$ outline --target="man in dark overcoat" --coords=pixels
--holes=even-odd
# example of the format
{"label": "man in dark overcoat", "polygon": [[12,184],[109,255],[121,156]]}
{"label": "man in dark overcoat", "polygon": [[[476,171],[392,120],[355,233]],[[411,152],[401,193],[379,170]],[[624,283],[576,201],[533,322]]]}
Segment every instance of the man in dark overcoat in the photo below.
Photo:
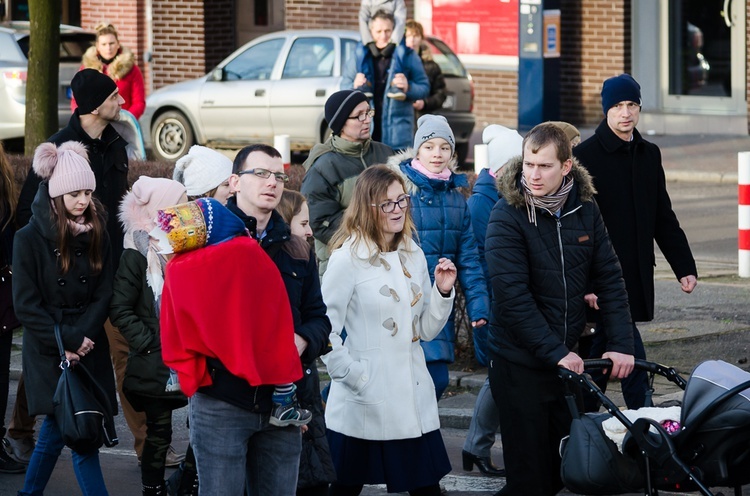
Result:
{"label": "man in dark overcoat", "polygon": [[[684,292],[691,293],[697,285],[697,269],[687,238],[673,210],[668,192],[659,147],[643,139],[637,128],[642,104],[639,84],[627,73],[605,80],[601,93],[604,118],[592,136],[573,149],[573,154],[592,175],[597,193],[595,197],[622,268],[628,295],[633,328],[636,358],[645,359],[645,351],[640,334],[635,323],[654,320],[654,239],[668,261]],[[626,405],[632,409],[644,406],[648,387],[646,372],[637,370],[621,383]],[[602,323],[598,320],[590,357],[601,356],[606,338]],[[592,308],[597,309],[596,295],[592,294],[586,298]]]}

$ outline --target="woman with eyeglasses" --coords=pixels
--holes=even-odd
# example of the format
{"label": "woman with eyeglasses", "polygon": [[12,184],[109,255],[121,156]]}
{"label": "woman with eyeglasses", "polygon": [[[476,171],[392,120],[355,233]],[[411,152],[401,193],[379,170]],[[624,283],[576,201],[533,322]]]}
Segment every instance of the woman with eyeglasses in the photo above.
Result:
{"label": "woman with eyeglasses", "polygon": [[[359,495],[364,484],[386,484],[389,492],[408,492],[412,495],[440,496],[439,480],[452,470],[440,432],[437,403],[420,340],[430,340],[438,334],[449,317],[453,304],[456,269],[451,260],[442,257],[435,266],[433,286],[424,254],[414,240],[415,230],[410,214],[410,197],[406,194],[404,181],[400,174],[382,165],[367,168],[356,180],[350,204],[330,245],[332,253],[321,287],[332,328],[330,336],[333,351],[322,357],[332,381],[325,414],[329,441],[337,478],[330,491],[330,496]],[[346,340],[341,338],[346,328]]]}
{"label": "woman with eyeglasses", "polygon": [[[474,329],[486,325],[489,319],[489,298],[471,222],[470,214],[465,197],[459,188],[470,186],[465,175],[452,172],[456,162],[454,134],[444,116],[427,114],[419,118],[417,131],[414,138],[414,148],[391,157],[387,162],[390,167],[401,174],[407,185],[407,191],[412,197],[412,213],[420,245],[424,252],[431,269],[438,265],[440,259],[446,257],[455,261],[459,280],[466,302],[466,310]],[[447,387],[449,379],[448,364],[454,362],[454,345],[455,337],[453,314],[440,334],[433,341],[422,343],[430,373],[435,384],[436,398],[440,398]]]}

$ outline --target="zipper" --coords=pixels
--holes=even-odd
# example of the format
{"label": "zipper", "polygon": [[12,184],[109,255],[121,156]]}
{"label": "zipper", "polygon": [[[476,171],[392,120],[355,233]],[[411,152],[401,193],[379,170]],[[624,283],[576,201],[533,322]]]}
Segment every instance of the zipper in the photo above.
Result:
{"label": "zipper", "polygon": [[560,255],[561,264],[564,295],[564,339],[563,343],[567,343],[568,327],[567,323],[568,309],[567,281],[565,267],[565,260],[562,240],[561,229],[562,225],[561,220],[565,217],[572,214],[583,207],[579,204],[577,207],[563,214],[559,217],[555,216],[557,228],[558,243]]}

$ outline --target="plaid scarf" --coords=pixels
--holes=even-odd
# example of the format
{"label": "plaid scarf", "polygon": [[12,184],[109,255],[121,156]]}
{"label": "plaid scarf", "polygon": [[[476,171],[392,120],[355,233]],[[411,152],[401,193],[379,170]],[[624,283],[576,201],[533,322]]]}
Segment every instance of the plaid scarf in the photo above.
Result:
{"label": "plaid scarf", "polygon": [[544,209],[553,215],[563,207],[572,188],[574,181],[572,177],[564,175],[562,184],[556,193],[550,194],[540,197],[534,196],[531,192],[526,182],[524,175],[521,173],[521,184],[523,188],[529,222],[537,226],[536,215],[536,208]]}

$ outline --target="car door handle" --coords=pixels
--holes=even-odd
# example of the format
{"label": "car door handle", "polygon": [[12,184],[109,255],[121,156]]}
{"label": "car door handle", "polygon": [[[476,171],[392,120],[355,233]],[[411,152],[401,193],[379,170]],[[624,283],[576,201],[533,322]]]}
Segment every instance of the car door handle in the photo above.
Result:
{"label": "car door handle", "polygon": [[317,97],[324,97],[326,94],[326,90],[324,89],[317,89],[315,95]]}
{"label": "car door handle", "polygon": [[260,97],[265,96],[265,89],[256,89],[255,91],[255,95],[256,97]]}

